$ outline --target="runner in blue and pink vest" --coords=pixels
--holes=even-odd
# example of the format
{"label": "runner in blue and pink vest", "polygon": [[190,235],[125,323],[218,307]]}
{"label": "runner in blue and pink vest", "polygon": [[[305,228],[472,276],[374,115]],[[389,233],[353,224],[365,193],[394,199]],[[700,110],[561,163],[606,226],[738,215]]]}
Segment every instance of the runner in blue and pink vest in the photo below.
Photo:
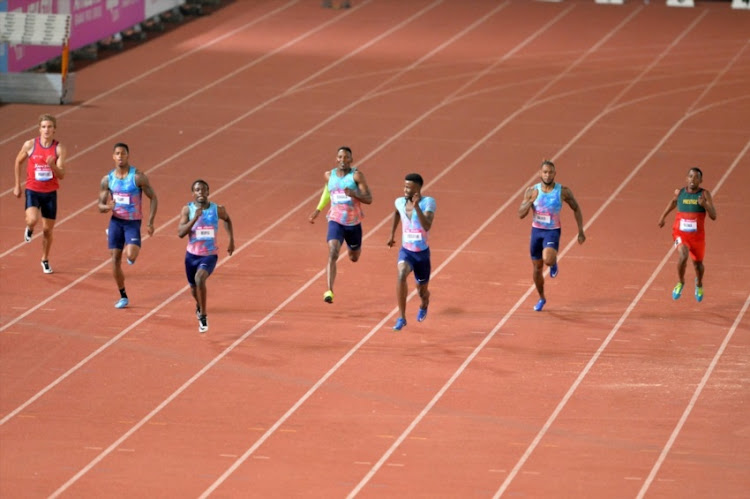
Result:
{"label": "runner in blue and pink vest", "polygon": [[187,279],[193,296],[196,301],[196,316],[199,322],[199,332],[204,333],[208,331],[207,308],[207,292],[206,281],[213,272],[217,264],[218,258],[218,250],[217,237],[220,219],[224,221],[225,228],[229,236],[229,243],[227,247],[227,253],[231,256],[235,247],[232,222],[224,206],[208,201],[209,187],[206,181],[199,179],[194,181],[191,188],[194,200],[182,208],[178,229],[178,236],[182,238],[189,235],[185,260],[185,267]]}
{"label": "runner in blue and pink vest", "polygon": [[351,149],[345,145],[337,150],[337,167],[325,173],[326,183],[318,205],[314,212],[308,218],[310,223],[314,223],[315,219],[330,200],[331,206],[327,214],[328,223],[327,242],[328,246],[327,279],[328,290],[323,295],[325,303],[333,303],[334,295],[333,290],[337,269],[337,261],[342,244],[346,240],[349,259],[353,262],[357,262],[361,254],[362,231],[361,220],[364,216],[361,205],[372,203],[372,196],[363,173],[358,169],[352,166],[353,157]]}
{"label": "runner in blue and pink vest", "polygon": [[581,245],[586,239],[583,226],[582,212],[571,190],[555,182],[556,169],[553,161],[545,160],[541,164],[540,177],[541,182],[527,189],[518,212],[520,219],[524,219],[532,211],[532,227],[530,243],[530,252],[533,268],[533,280],[539,296],[538,300],[534,307],[534,311],[541,311],[546,303],[543,269],[546,264],[550,269],[550,277],[555,278],[558,273],[557,256],[561,233],[560,214],[563,202],[567,203],[574,212],[578,230],[577,242]]}
{"label": "runner in blue and pink vest", "polygon": [[397,267],[398,271],[397,298],[399,314],[393,330],[400,331],[407,323],[405,315],[407,292],[407,276],[413,271],[418,292],[421,302],[417,315],[417,322],[425,321],[430,300],[430,292],[428,288],[431,271],[431,262],[430,249],[428,243],[428,234],[433,222],[436,206],[435,198],[422,196],[421,191],[423,184],[423,178],[418,173],[411,173],[405,176],[404,189],[404,196],[396,199],[390,239],[386,244],[391,248],[395,243],[395,232],[400,222],[402,226],[402,244],[398,257]]}
{"label": "runner in blue and pink vest", "polygon": [[150,200],[150,208],[147,223],[147,232],[150,237],[154,232],[154,220],[158,205],[157,197],[145,174],[129,163],[129,148],[127,144],[117,142],[113,149],[113,159],[116,167],[101,179],[100,186],[98,208],[101,213],[112,213],[107,231],[109,249],[111,254],[113,275],[121,297],[115,304],[116,309],[128,307],[129,300],[125,290],[125,279],[121,264],[123,252],[129,265],[134,264],[139,254],[141,245],[142,199],[144,193]]}

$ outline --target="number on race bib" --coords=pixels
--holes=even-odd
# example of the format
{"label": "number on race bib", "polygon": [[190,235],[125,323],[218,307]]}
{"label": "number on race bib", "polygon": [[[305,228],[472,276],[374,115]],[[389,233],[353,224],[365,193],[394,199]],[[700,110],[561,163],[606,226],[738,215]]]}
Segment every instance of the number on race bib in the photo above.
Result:
{"label": "number on race bib", "polygon": [[698,228],[697,220],[691,219],[680,219],[680,231],[685,232],[697,232]]}
{"label": "number on race bib", "polygon": [[409,230],[404,231],[403,238],[405,242],[409,243],[413,243],[417,242],[422,241],[422,235],[421,231],[409,229]]}
{"label": "number on race bib", "polygon": [[113,196],[113,200],[114,200],[116,204],[130,204],[130,196],[126,194],[114,193]]}
{"label": "number on race bib", "polygon": [[549,214],[545,214],[535,213],[534,216],[534,220],[538,223],[545,224],[549,224],[551,221],[551,217]]}
{"label": "number on race bib", "polygon": [[343,191],[338,190],[340,191],[335,191],[331,192],[331,199],[333,203],[346,203],[350,201],[352,199]]}
{"label": "number on race bib", "polygon": [[214,227],[199,227],[195,230],[196,238],[199,239],[214,239]]}
{"label": "number on race bib", "polygon": [[39,181],[48,181],[53,178],[53,174],[50,168],[43,167],[37,166],[35,169],[35,179]]}

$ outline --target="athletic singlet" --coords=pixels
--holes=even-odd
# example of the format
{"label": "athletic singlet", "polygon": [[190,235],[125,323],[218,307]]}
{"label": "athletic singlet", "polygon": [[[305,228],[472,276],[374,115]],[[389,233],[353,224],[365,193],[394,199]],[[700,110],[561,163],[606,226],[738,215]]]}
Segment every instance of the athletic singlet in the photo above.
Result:
{"label": "athletic singlet", "polygon": [[[418,252],[428,249],[428,232],[421,224],[415,209],[412,210],[411,219],[407,216],[405,207],[407,201],[405,197],[400,197],[395,200],[395,206],[400,215],[402,227],[402,246],[409,251]],[[423,213],[430,212],[435,212],[436,203],[433,197],[425,197],[420,199],[419,206]]]}
{"label": "athletic singlet", "polygon": [[129,171],[126,177],[121,179],[116,176],[116,170],[110,171],[109,176],[108,186],[115,204],[113,211],[113,216],[126,220],[138,220],[142,219],[141,203],[142,193],[141,188],[137,186],[135,181],[136,169],[134,166],[130,166]]}
{"label": "athletic singlet", "polygon": [[534,186],[539,193],[533,203],[534,210],[533,215],[532,227],[543,229],[557,229],[561,227],[560,220],[560,214],[562,207],[561,191],[562,186],[557,183],[551,192],[545,193],[542,189],[542,184],[539,183]]}
{"label": "athletic singlet", "polygon": [[357,168],[353,168],[344,177],[340,177],[336,174],[338,169],[333,169],[330,174],[328,182],[328,187],[330,195],[331,206],[327,215],[327,219],[346,226],[351,226],[359,224],[364,215],[362,210],[360,201],[347,195],[344,190],[348,188],[355,191],[359,189],[353,178]]}
{"label": "athletic singlet", "polygon": [[704,234],[704,224],[706,213],[705,208],[699,205],[698,201],[702,194],[703,189],[698,189],[697,193],[691,193],[687,192],[686,188],[682,188],[679,193],[677,199],[677,210],[674,228],[682,232]]}
{"label": "athletic singlet", "polygon": [[[187,251],[194,255],[201,256],[214,255],[218,254],[218,248],[216,244],[216,236],[219,226],[219,219],[216,203],[210,202],[208,208],[203,210],[200,216],[191,229],[187,246]],[[190,221],[194,218],[197,207],[193,201],[188,204]]]}
{"label": "athletic singlet", "polygon": [[46,193],[56,191],[59,187],[59,182],[52,169],[47,163],[48,157],[54,157],[57,161],[57,156],[56,149],[59,142],[54,139],[50,146],[45,148],[41,143],[40,138],[38,137],[34,139],[34,144],[28,158],[26,188],[36,192]]}

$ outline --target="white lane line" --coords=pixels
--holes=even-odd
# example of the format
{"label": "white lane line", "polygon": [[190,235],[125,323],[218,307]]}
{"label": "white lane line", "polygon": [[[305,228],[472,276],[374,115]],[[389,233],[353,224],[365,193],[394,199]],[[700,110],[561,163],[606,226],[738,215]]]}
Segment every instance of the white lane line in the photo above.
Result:
{"label": "white lane line", "polygon": [[[308,81],[325,71],[346,60],[363,49],[368,47],[414,20],[442,2],[438,0],[409,18],[384,32],[325,68],[304,79],[280,94],[257,106],[231,122],[215,130],[209,134],[148,170],[150,172],[172,160],[234,125],[251,114],[294,91]],[[278,149],[272,154],[256,164],[220,188],[214,191],[214,195],[218,194],[240,181],[245,177],[287,150],[326,124],[335,119],[351,107],[363,102],[369,98],[367,94],[346,108],[338,111],[327,119],[312,128],[283,147]],[[0,326],[1,333],[39,308],[67,291],[109,264],[110,259],[104,261],[96,267],[67,285],[18,316]],[[296,210],[309,203],[317,194],[312,194],[293,210],[284,215],[281,220],[289,218]],[[154,233],[158,233],[167,228],[171,228],[179,216],[175,216],[156,229]],[[69,219],[94,206],[95,201],[65,219]],[[4,252],[0,257],[4,256],[27,243],[22,243]],[[375,91],[402,74],[400,73],[376,87]],[[271,227],[276,227],[276,223],[267,228],[263,233],[268,232]],[[55,225],[60,226],[62,220]]]}
{"label": "white lane line", "polygon": [[[261,327],[323,275],[326,269],[323,269],[260,321],[197,373],[139,422],[58,489],[51,497],[55,497],[60,495],[104,458],[118,447],[120,443],[127,439],[191,385],[200,377],[254,332]],[[432,56],[468,32],[495,13],[505,7],[509,3],[507,2],[497,7],[479,21],[474,23],[394,76],[387,81],[379,85],[368,94],[360,100],[364,100],[392,81],[396,79]],[[136,325],[134,324],[125,331],[119,334],[99,350],[103,350]],[[64,375],[66,377],[86,362],[88,358]],[[63,379],[60,378],[42,391],[46,392]],[[187,289],[187,285],[181,290],[170,297],[169,302],[182,292]],[[146,315],[150,316],[167,303],[166,302]],[[317,126],[321,126],[336,117],[333,115]],[[420,12],[425,12],[443,1],[441,0]],[[0,425],[9,419],[10,415],[0,421]],[[303,203],[308,203],[316,193]],[[292,211],[299,209],[303,205],[302,203]],[[88,357],[91,358],[99,352],[97,351]],[[355,102],[342,111],[354,106]],[[248,241],[243,247],[247,246],[252,241]],[[420,13],[411,17],[417,18]],[[391,217],[386,217],[382,223]],[[139,323],[147,318],[143,317]],[[281,218],[277,223],[283,222]],[[264,232],[270,231],[270,227]],[[255,237],[261,237],[262,233]],[[30,404],[31,400],[24,405]],[[41,396],[42,392],[36,395]],[[18,412],[20,408],[13,412]],[[371,231],[369,235],[375,232]]]}
{"label": "white lane line", "polygon": [[[534,290],[534,286],[531,286],[527,291],[506,314],[487,336],[458,369],[442,388],[407,428],[362,480],[350,493],[348,497],[355,497],[369,481],[415,427],[426,415],[465,369],[468,365],[479,353],[495,334],[507,321],[515,312]],[[586,226],[588,228],[611,202],[619,191],[629,182],[646,162],[649,157],[654,154],[667,138],[661,141],[653,148],[651,153],[637,166],[615,192],[600,208],[595,215],[591,218]],[[702,19],[705,14],[703,14],[689,26],[683,32],[657,59],[663,58],[676,44],[680,40]],[[499,496],[518,472],[527,458],[522,458],[508,476],[498,492],[496,496]],[[595,117],[593,121],[600,119],[601,115],[609,113],[618,99],[625,93],[622,92],[617,95],[599,116]],[[582,136],[582,132],[572,138],[562,149],[563,152]],[[546,431],[544,427],[538,436],[538,440],[533,443],[527,451],[529,455]],[[685,118],[683,118],[668,132],[667,136],[671,136],[682,123]],[[560,258],[576,243],[574,238],[560,254]],[[639,81],[647,71],[653,67],[653,63],[636,77],[635,81]],[[550,425],[556,417],[556,414],[553,414],[548,422]],[[533,106],[530,104],[525,104],[523,110]],[[565,399],[561,402],[560,411],[567,400]],[[669,255],[669,253],[664,259],[661,266],[665,263]],[[572,388],[570,392],[571,396],[575,388]],[[709,85],[713,86],[716,80]],[[607,339],[604,344],[608,343]]]}
{"label": "white lane line", "polygon": [[[181,294],[188,289],[187,284],[142,317],[101,346],[29,399],[1,419],[0,426],[4,424],[64,380],[112,345],[133,329],[177,298]],[[264,324],[280,310],[305,290],[324,274],[325,268],[314,276],[286,300],[224,351],[221,356],[216,358],[216,362],[222,357],[227,354],[247,337]],[[314,193],[272,224],[235,250],[235,255],[272,230],[307,204],[320,193]],[[42,303],[45,303],[84,279],[97,270],[111,262],[105,261],[96,268],[64,288]],[[399,25],[400,26],[415,19],[439,4],[441,0],[427,7]],[[15,319],[0,329],[2,331],[31,312],[29,311],[20,317]],[[390,81],[399,77],[400,73],[378,86],[371,92],[375,92]],[[238,180],[237,178],[217,191],[219,192]],[[172,223],[168,222],[157,229],[158,232]],[[225,259],[218,263],[217,268],[229,260]],[[181,390],[193,383],[191,378]],[[324,121],[324,123],[336,117],[339,113]],[[431,56],[436,51],[434,50],[424,58]],[[205,369],[212,366],[215,362],[211,362]],[[502,7],[498,7],[493,12],[498,11]],[[170,399],[162,404],[166,406]],[[393,27],[386,32],[392,32]],[[359,100],[366,100],[366,96]],[[374,230],[369,233],[367,237],[372,234]],[[341,259],[346,256],[342,254]],[[381,224],[386,221],[388,216]]]}
{"label": "white lane line", "polygon": [[[80,104],[70,108],[56,115],[59,118],[81,109],[85,109],[95,102],[151,75],[175,63],[237,34],[291,7],[299,2],[299,0],[293,0],[259,17],[198,46],[175,57],[171,58],[166,62],[160,64],[139,75],[134,75],[122,83],[113,87],[106,91]],[[0,146],[25,135],[36,132],[39,127],[35,124],[34,126],[26,129],[12,136],[0,140]],[[0,193],[0,197],[12,192],[12,188]]]}
{"label": "white lane line", "polygon": [[[119,131],[84,148],[68,158],[68,162],[91,151],[104,144],[111,143],[125,132],[131,130],[164,113],[171,110],[196,96],[230,79],[248,69],[253,67],[326,28],[338,22],[362,8],[373,0],[364,0],[355,7],[340,16],[335,17],[296,37],[273,50],[263,54],[246,64],[204,86],[119,130]],[[211,132],[211,133],[183,148],[178,152],[154,166],[144,171],[148,174],[155,171],[176,158],[183,155],[259,110],[286,96],[297,88],[316,76],[321,70],[284,91],[258,105],[250,111]],[[93,201],[58,221],[54,227],[58,227],[71,219],[95,206],[99,201]],[[27,243],[21,242],[0,254],[1,259]],[[331,66],[341,63],[351,56],[354,52],[335,61]],[[41,230],[31,237],[32,239],[41,237]]]}
{"label": "white lane line", "polygon": [[[708,367],[683,413],[668,440],[637,495],[637,499],[642,499],[645,495],[661,467],[685,423],[718,363],[750,305],[750,296],[749,294],[744,304]],[[720,490],[720,485],[715,488]]]}
{"label": "white lane line", "polygon": [[[515,476],[528,459],[536,447],[547,432],[571,397],[615,335],[648,289],[669,259],[675,247],[670,245],[670,248],[654,271],[624,312],[616,324],[604,340],[561,400],[501,486],[494,497],[498,498],[505,492]],[[750,147],[750,140],[731,164],[713,191],[717,193],[724,181],[735,168]],[[668,137],[685,121],[684,117],[667,133]],[[656,148],[660,147],[666,140],[662,139],[647,157],[649,157],[654,153]],[[572,240],[565,250],[570,247],[573,242]]]}

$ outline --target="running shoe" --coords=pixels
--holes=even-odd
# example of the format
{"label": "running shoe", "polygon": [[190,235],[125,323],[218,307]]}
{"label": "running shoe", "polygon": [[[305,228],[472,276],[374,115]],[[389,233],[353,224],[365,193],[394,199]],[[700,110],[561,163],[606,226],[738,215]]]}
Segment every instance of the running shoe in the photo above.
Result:
{"label": "running shoe", "polygon": [[127,307],[129,302],[128,303],[128,298],[121,298],[115,303],[114,307],[118,309],[121,309]]}
{"label": "running shoe", "polygon": [[696,278],[695,297],[695,298],[697,302],[701,302],[704,296],[703,287],[697,285],[697,280]]}
{"label": "running shoe", "polygon": [[533,306],[534,311],[538,311],[536,312],[542,311],[543,308],[546,303],[546,299],[540,298],[534,307]]}
{"label": "running shoe", "polygon": [[672,294],[673,300],[676,300],[680,298],[682,293],[684,284],[682,282],[678,282],[673,289]]}
{"label": "running shoe", "polygon": [[27,227],[26,227],[24,231],[24,240],[27,244],[28,243],[32,240],[33,231]]}
{"label": "running shoe", "polygon": [[558,274],[558,266],[556,262],[554,265],[550,267],[550,277],[552,278],[556,278]]}
{"label": "running shoe", "polygon": [[420,306],[417,316],[417,321],[420,322],[424,321],[426,319],[427,313],[427,308],[421,308]]}
{"label": "running shoe", "polygon": [[324,293],[323,298],[326,303],[333,303],[334,295],[332,291],[330,290],[329,290]]}
{"label": "running shoe", "polygon": [[396,331],[400,331],[405,325],[406,327],[407,321],[403,318],[398,318],[395,325],[393,326],[393,330]]}
{"label": "running shoe", "polygon": [[53,271],[48,261],[46,260],[44,260],[40,262],[44,273],[47,274],[51,274],[54,272]]}
{"label": "running shoe", "polygon": [[135,262],[128,258],[126,258],[127,264],[129,265],[133,265]]}
{"label": "running shoe", "polygon": [[208,331],[208,327],[207,316],[203,315],[202,314],[199,318],[199,331],[200,333],[204,333]]}

